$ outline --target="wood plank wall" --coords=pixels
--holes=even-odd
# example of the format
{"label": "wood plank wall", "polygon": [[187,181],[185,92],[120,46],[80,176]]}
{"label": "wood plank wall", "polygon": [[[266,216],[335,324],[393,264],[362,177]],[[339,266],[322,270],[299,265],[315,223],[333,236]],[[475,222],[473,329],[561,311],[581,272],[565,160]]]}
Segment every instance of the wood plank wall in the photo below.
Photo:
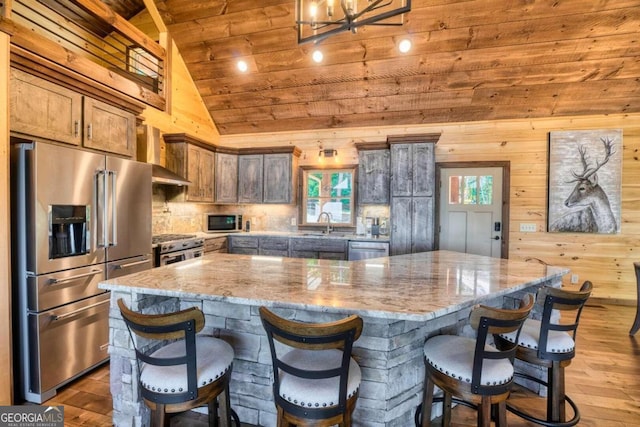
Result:
{"label": "wood plank wall", "polygon": [[[388,135],[442,133],[436,148],[436,162],[509,161],[511,170],[509,258],[569,267],[579,277],[579,281],[591,280],[595,286],[593,297],[607,300],[612,303],[636,304],[636,285],[632,262],[640,260],[640,114],[608,116],[587,116],[541,119],[459,123],[427,126],[375,127],[273,134],[222,136],[219,144],[241,147],[280,145],[295,145],[302,149],[301,165],[317,163],[318,148],[337,148],[342,163],[358,163],[354,143],[384,141]],[[546,233],[546,227],[548,132],[557,130],[614,129],[623,129],[622,223],[620,235]],[[536,223],[537,233],[520,233],[518,227],[521,222]]]}
{"label": "wood plank wall", "polygon": [[[12,403],[12,362],[11,345],[5,345],[11,342],[11,307],[10,228],[9,160],[9,73],[5,72],[0,74],[0,220],[0,249],[0,405],[8,405]],[[9,36],[5,33],[0,31],[0,70],[9,70]]]}

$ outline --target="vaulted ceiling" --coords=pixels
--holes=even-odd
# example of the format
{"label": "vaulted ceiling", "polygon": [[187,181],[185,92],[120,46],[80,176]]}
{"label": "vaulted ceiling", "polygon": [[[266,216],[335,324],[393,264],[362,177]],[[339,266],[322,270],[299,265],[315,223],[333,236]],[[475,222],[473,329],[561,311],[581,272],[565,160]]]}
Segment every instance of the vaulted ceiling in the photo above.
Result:
{"label": "vaulted ceiling", "polygon": [[[156,5],[179,49],[212,118],[222,135],[259,132],[294,131],[313,129],[452,122],[594,114],[640,112],[640,0],[414,0],[403,27],[364,27],[357,34],[343,33],[329,38],[319,45],[325,55],[321,66],[312,61],[311,54],[316,45],[297,45],[294,0],[209,0],[155,0]],[[397,44],[405,35],[411,38],[414,48],[407,54],[398,53]],[[249,63],[248,73],[240,74],[235,66],[239,58]]]}

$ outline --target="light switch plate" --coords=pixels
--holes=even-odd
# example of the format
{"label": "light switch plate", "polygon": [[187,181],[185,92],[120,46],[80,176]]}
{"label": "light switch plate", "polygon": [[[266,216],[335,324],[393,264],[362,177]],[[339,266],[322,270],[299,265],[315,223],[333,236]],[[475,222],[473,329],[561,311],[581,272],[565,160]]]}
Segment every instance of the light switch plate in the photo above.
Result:
{"label": "light switch plate", "polygon": [[536,224],[534,223],[520,223],[520,232],[536,232],[537,230]]}

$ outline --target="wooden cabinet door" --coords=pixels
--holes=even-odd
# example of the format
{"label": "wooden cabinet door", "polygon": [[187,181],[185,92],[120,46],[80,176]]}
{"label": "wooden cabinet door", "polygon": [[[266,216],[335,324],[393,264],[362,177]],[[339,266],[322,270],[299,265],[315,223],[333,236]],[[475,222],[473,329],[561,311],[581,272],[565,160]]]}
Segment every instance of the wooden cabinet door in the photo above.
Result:
{"label": "wooden cabinet door", "polygon": [[218,203],[238,203],[238,156],[234,154],[216,153],[215,180],[215,201]]}
{"label": "wooden cabinet door", "polygon": [[202,201],[210,202],[214,202],[214,179],[215,157],[215,153],[211,151],[203,149],[200,149],[200,153],[199,170],[200,174],[199,178],[202,191]]}
{"label": "wooden cabinet door", "polygon": [[412,197],[393,197],[391,200],[391,211],[392,225],[390,241],[390,255],[397,255],[412,253],[412,218],[413,214],[412,207]]}
{"label": "wooden cabinet door", "polygon": [[434,210],[433,197],[414,197],[412,201],[411,216],[412,243],[411,248],[411,253],[430,251],[434,249]]}
{"label": "wooden cabinet door", "polygon": [[135,151],[135,127],[136,123],[134,115],[123,110],[93,99],[86,97],[84,99],[84,133],[83,144],[85,147],[126,156],[131,157]]}
{"label": "wooden cabinet door", "polygon": [[400,197],[411,196],[413,193],[412,181],[413,177],[413,173],[412,169],[413,165],[412,150],[412,144],[393,144],[390,149],[391,163],[391,196]]}
{"label": "wooden cabinet door", "polygon": [[82,95],[21,71],[11,68],[10,73],[10,127],[11,131],[33,136],[41,137],[79,146],[81,140]]}
{"label": "wooden cabinet door", "polygon": [[263,203],[292,203],[292,167],[290,154],[264,154],[264,186]]}
{"label": "wooden cabinet door", "polygon": [[365,150],[359,152],[358,179],[358,196],[360,204],[389,204],[389,195],[390,157],[389,150]]}
{"label": "wooden cabinet door", "polygon": [[186,144],[186,178],[192,183],[187,187],[186,198],[187,201],[201,201],[203,198],[203,189],[201,181],[200,164],[200,156],[201,150],[196,146]]}
{"label": "wooden cabinet door", "polygon": [[412,178],[413,184],[412,196],[429,197],[433,196],[434,190],[435,174],[434,143],[425,143],[423,144],[413,144],[412,163],[413,176]]}
{"label": "wooden cabinet door", "polygon": [[238,203],[262,203],[263,199],[263,155],[240,155],[238,159]]}
{"label": "wooden cabinet door", "polygon": [[258,255],[259,239],[258,237],[250,236],[228,236],[228,247],[229,253],[235,254],[239,254]]}

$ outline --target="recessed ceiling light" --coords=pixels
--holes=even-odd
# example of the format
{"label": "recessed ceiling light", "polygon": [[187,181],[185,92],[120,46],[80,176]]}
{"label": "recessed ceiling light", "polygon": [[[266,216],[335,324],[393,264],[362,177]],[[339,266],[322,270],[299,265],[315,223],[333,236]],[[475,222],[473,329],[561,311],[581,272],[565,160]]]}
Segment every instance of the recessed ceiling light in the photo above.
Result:
{"label": "recessed ceiling light", "polygon": [[399,51],[402,53],[406,53],[411,49],[412,45],[411,41],[408,39],[405,39],[401,40],[398,46]]}
{"label": "recessed ceiling light", "polygon": [[313,60],[317,63],[318,63],[322,62],[323,58],[323,53],[319,50],[315,50],[312,55]]}
{"label": "recessed ceiling light", "polygon": [[245,72],[248,70],[248,66],[246,62],[242,60],[240,60],[237,62],[237,66],[240,71],[244,73]]}

